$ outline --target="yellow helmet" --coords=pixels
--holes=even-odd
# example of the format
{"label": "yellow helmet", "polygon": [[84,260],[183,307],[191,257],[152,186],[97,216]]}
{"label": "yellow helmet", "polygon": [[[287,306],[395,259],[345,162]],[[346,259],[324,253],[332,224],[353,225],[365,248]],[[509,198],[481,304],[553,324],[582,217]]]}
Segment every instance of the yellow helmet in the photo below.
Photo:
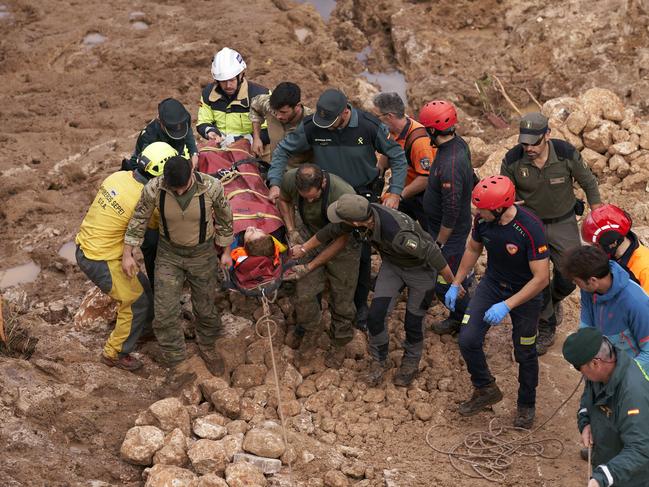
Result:
{"label": "yellow helmet", "polygon": [[164,166],[168,159],[178,155],[178,152],[168,144],[164,142],[154,142],[146,147],[142,152],[138,158],[138,163],[145,172],[155,177],[163,175]]}

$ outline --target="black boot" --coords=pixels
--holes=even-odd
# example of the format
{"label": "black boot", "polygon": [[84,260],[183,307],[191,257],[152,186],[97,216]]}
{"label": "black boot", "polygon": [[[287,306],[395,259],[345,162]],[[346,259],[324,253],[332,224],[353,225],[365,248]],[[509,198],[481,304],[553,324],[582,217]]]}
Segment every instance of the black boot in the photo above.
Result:
{"label": "black boot", "polygon": [[417,375],[419,371],[419,366],[418,362],[416,363],[406,361],[402,361],[400,366],[393,379],[394,385],[404,387],[409,386]]}
{"label": "black boot", "polygon": [[536,341],[536,345],[537,353],[540,356],[545,354],[548,350],[555,342],[555,335],[556,325],[554,325],[544,321],[539,321],[538,334]]}
{"label": "black boot", "polygon": [[535,407],[527,407],[517,406],[517,413],[513,423],[514,426],[519,428],[530,429],[533,424],[535,416]]}
{"label": "black boot", "polygon": [[449,317],[439,322],[433,322],[431,328],[434,333],[439,335],[454,334],[458,334],[461,324],[460,322]]}
{"label": "black boot", "polygon": [[393,367],[394,364],[390,358],[385,359],[387,360],[381,361],[375,360],[373,359],[370,365],[370,368],[366,377],[366,381],[369,387],[376,387],[382,382],[384,374],[386,371]]}
{"label": "black boot", "polygon": [[503,397],[502,393],[494,381],[493,383],[481,388],[475,388],[471,399],[459,405],[459,413],[463,416],[470,416],[479,413],[487,407],[501,401]]}

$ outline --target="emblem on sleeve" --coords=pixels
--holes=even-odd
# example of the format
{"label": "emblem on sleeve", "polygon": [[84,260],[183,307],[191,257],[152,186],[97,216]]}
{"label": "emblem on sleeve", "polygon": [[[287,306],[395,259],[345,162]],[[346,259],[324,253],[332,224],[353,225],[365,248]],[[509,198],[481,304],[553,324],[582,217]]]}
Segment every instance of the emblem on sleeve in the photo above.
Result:
{"label": "emblem on sleeve", "polygon": [[431,163],[429,159],[427,158],[421,158],[419,162],[422,169],[427,170],[429,170],[431,166]]}
{"label": "emblem on sleeve", "polygon": [[539,247],[538,247],[537,251],[539,252],[537,253],[543,253],[548,251],[548,249],[547,245],[543,245]]}
{"label": "emblem on sleeve", "polygon": [[405,244],[405,247],[408,249],[413,250],[417,249],[418,245],[417,241],[413,239],[408,239]]}
{"label": "emblem on sleeve", "polygon": [[627,411],[627,415],[638,415],[640,412],[640,410],[636,408],[637,409],[631,409]]}

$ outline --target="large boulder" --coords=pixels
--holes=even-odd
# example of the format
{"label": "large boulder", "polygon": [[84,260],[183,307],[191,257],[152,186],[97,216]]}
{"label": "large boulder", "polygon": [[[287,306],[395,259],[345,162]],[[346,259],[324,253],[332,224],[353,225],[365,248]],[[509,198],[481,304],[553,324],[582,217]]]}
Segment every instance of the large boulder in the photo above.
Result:
{"label": "large boulder", "polygon": [[261,471],[251,463],[243,462],[231,464],[226,468],[225,476],[228,487],[265,487],[267,483],[266,479]]}
{"label": "large boulder", "polygon": [[228,429],[222,424],[225,418],[219,414],[212,414],[195,419],[192,426],[194,432],[198,437],[213,440],[219,440],[226,436]]}
{"label": "large boulder", "polygon": [[258,428],[254,428],[246,433],[243,443],[243,450],[254,455],[271,458],[279,458],[284,452],[286,447],[283,439],[281,433],[267,429]]}
{"label": "large boulder", "polygon": [[602,118],[620,123],[624,118],[624,112],[625,108],[623,103],[619,97],[611,90],[599,88],[591,88],[582,94],[579,99],[585,111]]}
{"label": "large boulder", "polygon": [[190,425],[190,416],[186,409],[179,399],[173,397],[160,400],[154,403],[149,407],[149,411],[156,421],[156,426],[168,433],[178,427],[186,437],[191,433]]}
{"label": "large boulder", "polygon": [[216,473],[222,475],[228,462],[225,450],[221,444],[215,441],[204,439],[200,439],[194,443],[187,453],[194,470],[200,474]]}
{"label": "large boulder", "polygon": [[209,397],[216,411],[232,419],[237,419],[241,411],[241,396],[234,388],[227,388],[225,389],[217,390]]}
{"label": "large boulder", "polygon": [[263,385],[267,370],[263,364],[242,364],[235,369],[232,375],[232,386],[247,389],[251,387]]}
{"label": "large boulder", "polygon": [[165,435],[163,431],[153,426],[136,426],[128,430],[120,449],[121,458],[130,463],[138,465],[143,465],[147,466],[152,464],[153,455],[164,446]]}
{"label": "large boulder", "polygon": [[92,331],[101,331],[110,329],[115,321],[117,314],[117,302],[108,295],[104,293],[96,286],[87,291],[73,319],[75,328],[79,330]]}
{"label": "large boulder", "polygon": [[171,465],[180,467],[184,467],[188,462],[188,457],[186,453],[187,445],[187,439],[183,433],[178,427],[165,437],[164,446],[153,455],[153,464],[158,464]]}
{"label": "large boulder", "polygon": [[613,132],[617,131],[619,127],[610,121],[604,120],[599,126],[592,130],[583,133],[583,142],[586,147],[601,154],[605,154],[613,142],[612,137]]}
{"label": "large boulder", "polygon": [[156,465],[148,470],[148,476],[144,487],[193,487],[197,477],[194,473],[189,470],[174,466],[162,465]]}

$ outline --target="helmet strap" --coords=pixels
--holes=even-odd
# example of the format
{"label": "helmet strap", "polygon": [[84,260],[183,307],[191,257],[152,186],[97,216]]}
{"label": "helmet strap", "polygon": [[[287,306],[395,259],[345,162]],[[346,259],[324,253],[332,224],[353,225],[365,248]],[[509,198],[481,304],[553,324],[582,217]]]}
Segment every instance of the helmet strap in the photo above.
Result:
{"label": "helmet strap", "polygon": [[499,223],[501,219],[502,216],[506,210],[506,208],[501,208],[497,210],[490,210],[491,213],[494,217],[494,221],[495,223]]}

